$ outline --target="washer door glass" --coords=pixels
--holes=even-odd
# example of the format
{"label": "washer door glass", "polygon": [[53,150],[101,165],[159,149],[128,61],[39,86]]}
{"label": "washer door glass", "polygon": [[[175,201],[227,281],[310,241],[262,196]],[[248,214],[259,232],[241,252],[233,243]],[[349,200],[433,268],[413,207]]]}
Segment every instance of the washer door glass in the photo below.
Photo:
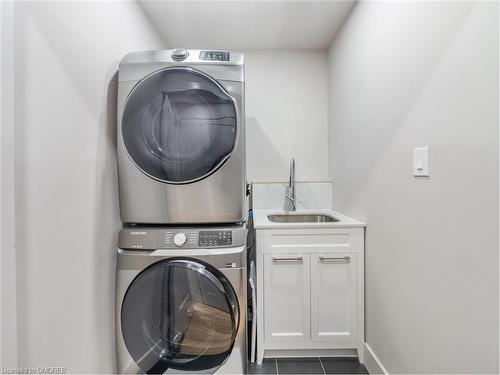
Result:
{"label": "washer door glass", "polygon": [[209,76],[190,68],[175,67],[157,72],[144,79],[133,89],[126,102],[122,120],[122,134],[127,151],[138,168],[151,177],[164,182],[178,184],[193,182],[204,178],[217,170],[227,159],[235,147],[237,127],[237,117],[235,103],[222,86]]}
{"label": "washer door glass", "polygon": [[124,298],[121,311],[121,328],[125,344],[130,354],[139,367],[146,373],[163,373],[168,370],[199,371],[213,372],[224,363],[232,351],[239,325],[239,311],[237,298],[231,285],[222,273],[211,266],[196,260],[181,258],[173,258],[160,261],[147,268],[136,277],[129,287]]}

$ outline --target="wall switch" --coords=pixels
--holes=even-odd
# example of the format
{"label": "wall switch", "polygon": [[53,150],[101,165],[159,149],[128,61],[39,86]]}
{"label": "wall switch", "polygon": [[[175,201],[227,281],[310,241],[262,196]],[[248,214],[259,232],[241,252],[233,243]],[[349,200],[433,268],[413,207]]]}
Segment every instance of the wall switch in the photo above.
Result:
{"label": "wall switch", "polygon": [[428,177],[430,172],[429,167],[429,147],[425,146],[427,147],[415,148],[413,152],[413,175],[417,177]]}

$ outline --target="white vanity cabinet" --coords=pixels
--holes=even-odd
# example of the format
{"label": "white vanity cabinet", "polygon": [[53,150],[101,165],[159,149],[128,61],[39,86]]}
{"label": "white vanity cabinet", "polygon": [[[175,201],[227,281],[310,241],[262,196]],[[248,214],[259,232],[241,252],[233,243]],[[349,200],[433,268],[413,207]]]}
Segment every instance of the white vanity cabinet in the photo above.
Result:
{"label": "white vanity cabinet", "polygon": [[264,228],[256,230],[257,300],[257,360],[260,364],[264,357],[293,356],[358,356],[363,363],[364,321],[364,227],[359,227],[330,228]]}
{"label": "white vanity cabinet", "polygon": [[356,301],[358,281],[358,274],[357,253],[347,252],[341,254],[324,252],[319,254],[311,253],[311,287],[310,291],[311,311],[311,341],[316,342],[322,342],[336,344],[342,347],[356,346],[357,323]]}
{"label": "white vanity cabinet", "polygon": [[275,254],[269,253],[264,254],[264,315],[265,341],[271,343],[305,343],[309,342],[310,322],[310,274],[309,253],[292,253]]}

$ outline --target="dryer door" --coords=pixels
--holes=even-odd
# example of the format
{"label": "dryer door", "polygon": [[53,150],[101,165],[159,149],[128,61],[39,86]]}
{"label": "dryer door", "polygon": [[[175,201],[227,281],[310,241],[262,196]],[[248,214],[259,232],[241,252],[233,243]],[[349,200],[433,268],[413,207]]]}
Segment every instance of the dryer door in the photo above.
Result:
{"label": "dryer door", "polygon": [[231,353],[238,332],[239,320],[239,311],[237,297],[229,282],[221,272],[209,265],[194,259],[184,258],[172,258],[157,262],[140,273],[133,281],[126,292],[121,308],[121,329],[125,344],[132,358],[145,373],[163,373],[169,370],[212,373],[224,363]]}
{"label": "dryer door", "polygon": [[129,155],[138,168],[144,173],[153,178],[166,183],[179,184],[189,183],[203,179],[213,173],[224,164],[235,148],[237,137],[237,115],[235,101],[217,81],[202,72],[186,67],[173,67],[152,74],[138,83],[127,98],[122,119],[122,132],[123,140]]}

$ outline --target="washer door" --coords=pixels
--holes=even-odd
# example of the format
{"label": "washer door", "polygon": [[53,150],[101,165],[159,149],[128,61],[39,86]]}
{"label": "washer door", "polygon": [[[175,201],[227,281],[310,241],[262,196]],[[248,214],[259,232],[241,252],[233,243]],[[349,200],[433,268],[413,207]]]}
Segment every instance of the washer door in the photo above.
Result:
{"label": "washer door", "polygon": [[233,289],[229,282],[221,272],[209,265],[189,258],[172,258],[157,262],[140,273],[133,281],[126,292],[121,308],[121,329],[125,344],[132,358],[145,373],[165,373],[170,369],[175,370],[213,372],[223,364],[231,353],[238,332],[239,318],[239,310],[237,298]]}
{"label": "washer door", "polygon": [[122,122],[122,135],[127,150],[132,160],[141,171],[153,178],[166,183],[183,184],[200,180],[215,172],[230,156],[236,145],[237,121],[236,105],[233,99],[218,82],[209,76],[194,69],[183,67],[165,69],[152,74],[137,84],[128,97],[125,105]]}

